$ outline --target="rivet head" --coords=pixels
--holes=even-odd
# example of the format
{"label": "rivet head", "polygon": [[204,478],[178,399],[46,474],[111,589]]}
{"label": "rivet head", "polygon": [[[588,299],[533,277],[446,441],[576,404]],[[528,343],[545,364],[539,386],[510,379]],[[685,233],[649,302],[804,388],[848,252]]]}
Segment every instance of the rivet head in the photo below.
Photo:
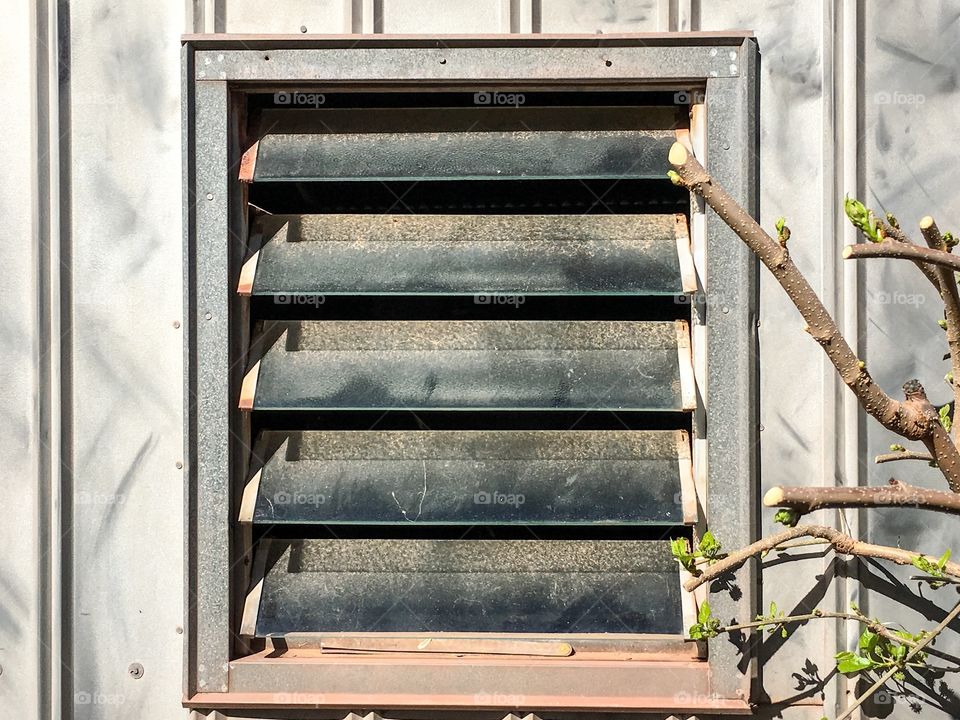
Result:
{"label": "rivet head", "polygon": [[172,322],[172,324],[175,329],[179,329],[181,325],[180,321],[176,320]]}
{"label": "rivet head", "polygon": [[721,309],[721,312],[725,314],[728,314],[729,312],[729,308],[725,306],[724,305]]}
{"label": "rivet head", "polygon": [[207,312],[206,314],[205,312],[205,319],[207,320],[211,320],[212,318],[212,314],[211,312]]}
{"label": "rivet head", "polygon": [[301,33],[305,33],[307,32],[307,28],[305,25],[301,25],[300,27],[300,31]]}
{"label": "rivet head", "polygon": [[144,667],[139,663],[135,662],[130,664],[127,670],[129,676],[134,679],[139,679],[143,676],[144,672]]}
{"label": "rivet head", "polygon": [[181,461],[177,461],[175,464],[175,465],[177,469],[181,469],[183,468],[183,464]]}
{"label": "rivet head", "polygon": [[208,193],[206,194],[206,198],[208,201],[212,201],[214,196],[213,195],[212,193]]}

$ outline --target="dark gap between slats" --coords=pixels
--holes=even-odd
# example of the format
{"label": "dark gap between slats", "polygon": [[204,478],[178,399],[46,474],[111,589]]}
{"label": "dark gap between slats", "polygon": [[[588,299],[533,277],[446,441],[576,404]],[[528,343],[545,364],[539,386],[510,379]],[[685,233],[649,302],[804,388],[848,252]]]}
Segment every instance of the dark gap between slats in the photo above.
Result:
{"label": "dark gap between slats", "polygon": [[505,180],[373,182],[272,182],[250,184],[250,204],[274,214],[349,213],[450,214],[630,214],[689,212],[689,193],[673,185],[665,180]]}
{"label": "dark gap between slats", "polygon": [[691,414],[686,412],[650,412],[622,411],[614,413],[607,411],[586,412],[580,411],[484,411],[468,410],[446,411],[387,411],[329,410],[323,411],[300,410],[296,411],[252,411],[252,437],[262,430],[540,430],[691,430]]}
{"label": "dark gap between slats", "polygon": [[546,526],[502,525],[494,526],[472,525],[421,525],[409,523],[394,525],[253,525],[254,541],[264,538],[295,539],[407,539],[490,540],[512,539],[517,540],[610,540],[655,541],[682,537],[692,539],[692,528],[680,525],[650,526]]}

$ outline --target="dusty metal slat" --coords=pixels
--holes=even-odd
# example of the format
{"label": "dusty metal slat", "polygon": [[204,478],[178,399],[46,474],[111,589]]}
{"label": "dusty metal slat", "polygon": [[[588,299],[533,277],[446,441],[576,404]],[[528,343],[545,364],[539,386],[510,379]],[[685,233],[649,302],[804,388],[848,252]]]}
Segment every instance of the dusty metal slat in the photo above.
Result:
{"label": "dusty metal slat", "polygon": [[425,215],[329,214],[263,216],[254,221],[251,236],[263,238],[263,244],[244,266],[238,289],[241,294],[276,296],[296,294],[389,294],[468,295],[500,293],[522,295],[552,294],[679,295],[690,289],[685,269],[691,262],[686,217],[681,214],[624,215]]}
{"label": "dusty metal slat", "polygon": [[666,179],[668,150],[675,138],[674,130],[589,130],[559,131],[526,130],[510,132],[271,133],[264,136],[243,154],[239,179],[247,182],[326,181],[488,180],[511,179]]}
{"label": "dusty metal slat", "polygon": [[601,410],[682,411],[692,392],[682,384],[690,382],[689,353],[678,341],[689,331],[686,322],[600,321],[267,321],[259,324],[258,343],[268,349],[246,375],[241,391],[240,408],[257,410],[342,409],[532,410]]}
{"label": "dusty metal slat", "polygon": [[695,500],[683,475],[689,475],[689,436],[681,430],[663,431],[373,431],[355,432],[303,431],[262,433],[257,446],[265,462],[250,477],[239,520],[262,524],[459,525],[665,525],[686,523]]}
{"label": "dusty metal slat", "polygon": [[593,540],[411,540],[405,539],[289,540],[263,540],[257,552],[265,555],[262,578],[255,578],[257,590],[249,599],[247,632],[260,637],[277,637],[289,633],[320,632],[387,632],[628,633],[681,634],[681,593],[669,541]]}

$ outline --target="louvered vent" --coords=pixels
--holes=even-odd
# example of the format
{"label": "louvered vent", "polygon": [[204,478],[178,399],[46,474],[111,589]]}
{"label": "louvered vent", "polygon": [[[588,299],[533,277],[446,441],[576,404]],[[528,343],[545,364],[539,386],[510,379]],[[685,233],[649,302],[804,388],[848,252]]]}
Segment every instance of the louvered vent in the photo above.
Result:
{"label": "louvered vent", "polygon": [[527,93],[522,107],[441,107],[444,98],[409,94],[351,95],[327,95],[322,109],[277,108],[266,98],[253,102],[240,178],[248,183],[249,251],[237,286],[250,311],[235,336],[249,339],[239,406],[249,414],[249,464],[237,518],[253,551],[241,631],[253,642],[286,639],[308,645],[351,634],[374,646],[371,634],[478,633],[555,636],[682,634],[685,605],[669,539],[689,535],[698,515],[691,468],[691,417],[696,404],[687,296],[695,287],[688,229],[689,197],[666,180],[666,152],[687,117],[664,93]]}

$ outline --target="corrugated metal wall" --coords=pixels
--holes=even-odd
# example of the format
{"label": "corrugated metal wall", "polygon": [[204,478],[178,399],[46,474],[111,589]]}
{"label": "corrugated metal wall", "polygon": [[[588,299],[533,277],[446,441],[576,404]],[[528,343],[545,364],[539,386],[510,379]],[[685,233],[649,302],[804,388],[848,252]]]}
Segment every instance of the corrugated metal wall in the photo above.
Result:
{"label": "corrugated metal wall", "polygon": [[[7,232],[0,250],[5,276],[0,285],[1,454],[6,476],[0,487],[0,705],[8,717],[43,718],[61,712],[56,689],[63,678],[62,717],[166,720],[188,715],[180,706],[182,649],[182,449],[180,33],[193,31],[345,33],[610,32],[691,29],[753,29],[762,51],[762,212],[765,225],[785,214],[793,230],[792,254],[859,345],[875,377],[890,391],[918,376],[937,402],[948,399],[935,299],[911,267],[890,262],[845,269],[838,253],[846,240],[839,198],[847,191],[899,216],[907,228],[928,212],[955,229],[960,205],[950,160],[958,134],[954,111],[958,93],[960,1],[867,2],[716,0],[298,0],[265,5],[257,0],[210,0],[204,3],[42,2],[7,2],[0,46],[7,90],[0,126],[0,156],[4,157],[0,207]],[[850,419],[852,407],[780,291],[764,274],[762,298],[763,484],[881,483],[894,471],[904,480],[931,485],[937,478],[926,466],[874,466],[870,460],[891,438],[875,424]],[[800,564],[767,566],[765,597],[783,608],[843,605],[855,598],[871,613],[919,629],[939,621],[952,590],[907,597],[908,610],[895,602],[888,568],[852,565],[812,551]],[[833,653],[847,641],[846,629],[822,623],[764,645],[764,686],[772,704],[799,697],[802,705],[787,716],[818,718],[855,686],[831,680],[822,694],[809,680],[830,678]],[[954,519],[892,508],[864,516],[858,531],[869,539],[937,552],[960,539]],[[936,682],[934,693],[954,698],[944,713],[919,699],[925,717],[960,715],[951,688]],[[881,716],[914,717],[908,699],[874,708]],[[127,673],[135,661],[145,668],[140,680]]]}

